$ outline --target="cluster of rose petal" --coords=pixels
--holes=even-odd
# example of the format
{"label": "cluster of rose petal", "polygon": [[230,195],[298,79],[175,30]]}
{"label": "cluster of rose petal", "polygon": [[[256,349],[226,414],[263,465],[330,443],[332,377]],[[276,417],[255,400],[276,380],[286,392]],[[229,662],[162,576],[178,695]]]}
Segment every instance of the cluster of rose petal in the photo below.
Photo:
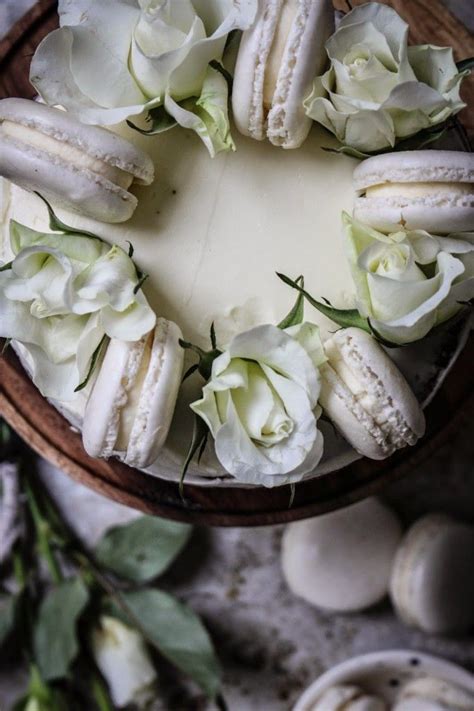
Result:
{"label": "cluster of rose petal", "polygon": [[447,320],[462,308],[462,304],[472,299],[474,295],[474,233],[462,233],[438,237],[421,230],[399,232],[387,235],[358,222],[345,213],[343,217],[346,249],[357,293],[359,312],[370,319],[372,327],[386,340],[399,345],[422,339],[435,326]]}
{"label": "cluster of rose petal", "polygon": [[251,25],[257,11],[257,0],[245,0],[236,4],[233,0],[208,0],[199,3],[186,0],[104,0],[97,2],[86,0],[59,0],[60,28],[48,35],[38,47],[31,64],[31,81],[43,99],[50,105],[61,105],[86,123],[112,125],[160,106],[181,126],[196,131],[212,155],[218,151],[233,148],[227,110],[228,87],[225,77],[209,63],[221,60],[228,35],[232,30],[244,30]]}
{"label": "cluster of rose petal", "polygon": [[454,61],[452,49],[428,45],[408,46],[408,26],[393,9],[377,3],[369,3],[358,7],[344,17],[337,30],[326,44],[330,67],[326,73],[315,79],[311,94],[305,101],[306,113],[334,134],[341,143],[363,152],[372,152],[393,147],[397,141],[442,123],[465,106],[459,96],[460,82],[467,72],[459,72]]}
{"label": "cluster of rose petal", "polygon": [[323,436],[318,430],[320,380],[319,367],[325,360],[318,327],[308,322],[284,330],[272,325],[258,326],[236,336],[222,354],[213,362],[211,379],[203,388],[203,398],[191,405],[192,410],[205,421],[214,437],[216,454],[224,468],[241,482],[269,486],[273,486],[299,481],[319,464],[323,451]]}
{"label": "cluster of rose petal", "polygon": [[0,337],[19,341],[31,357],[32,379],[45,396],[61,400],[71,399],[77,386],[84,381],[90,368],[92,356],[105,336],[131,341],[138,340],[154,327],[156,317],[141,290],[137,289],[138,279],[135,266],[129,256],[118,246],[111,246],[96,238],[84,235],[42,234],[11,220],[11,249],[14,256],[12,263],[0,271]]}

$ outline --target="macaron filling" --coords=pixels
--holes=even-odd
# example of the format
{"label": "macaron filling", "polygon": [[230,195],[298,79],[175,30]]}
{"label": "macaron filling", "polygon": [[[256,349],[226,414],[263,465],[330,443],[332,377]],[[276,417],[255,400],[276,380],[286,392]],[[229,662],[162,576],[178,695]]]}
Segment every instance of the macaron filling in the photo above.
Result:
{"label": "macaron filling", "polygon": [[130,359],[130,371],[122,379],[124,403],[120,409],[117,436],[114,447],[114,451],[123,452],[127,451],[131,435],[139,408],[145,381],[150,364],[154,337],[153,331],[143,340],[139,341],[139,352],[132,351]]}
{"label": "macaron filling", "polygon": [[286,0],[281,8],[278,20],[275,27],[273,39],[266,63],[263,88],[263,107],[267,113],[271,108],[281,69],[283,57],[284,57],[289,36],[298,13],[298,0]]}
{"label": "macaron filling", "polygon": [[388,182],[371,186],[365,189],[365,197],[405,197],[409,199],[423,198],[433,196],[445,197],[462,196],[470,196],[474,199],[474,183],[468,183],[420,182],[400,182],[394,183]]}
{"label": "macaron filling", "polygon": [[49,135],[34,127],[8,120],[4,120],[0,125],[0,134],[18,144],[24,144],[47,154],[60,161],[81,171],[86,170],[94,174],[100,179],[104,179],[123,189],[127,190],[135,179],[132,174],[91,155],[68,142]]}

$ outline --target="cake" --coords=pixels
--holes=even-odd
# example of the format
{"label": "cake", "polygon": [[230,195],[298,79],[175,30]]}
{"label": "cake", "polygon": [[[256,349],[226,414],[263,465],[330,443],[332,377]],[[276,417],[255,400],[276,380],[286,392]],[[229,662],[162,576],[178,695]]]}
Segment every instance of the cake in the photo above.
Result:
{"label": "cake", "polygon": [[[303,274],[305,289],[321,303],[329,302],[334,309],[356,310],[359,300],[345,243],[341,236],[341,212],[351,213],[355,195],[353,174],[358,158],[335,155],[342,137],[329,134],[326,120],[308,122],[308,116],[319,111],[313,89],[312,102],[303,119],[308,130],[298,131],[298,150],[282,150],[269,142],[242,135],[242,114],[238,117],[239,130],[232,126],[236,152],[222,151],[211,159],[197,134],[180,125],[151,137],[122,122],[111,129],[150,156],[155,168],[155,180],[150,186],[131,186],[139,203],[132,217],[124,223],[103,222],[53,204],[55,214],[67,225],[94,235],[127,251],[131,243],[135,264],[149,276],[142,288],[154,313],[179,325],[185,342],[209,351],[211,325],[222,350],[239,334],[262,324],[279,324],[295,303],[296,293],[277,276],[282,273],[294,279]],[[389,351],[424,406],[431,399],[468,335],[466,320],[461,318],[449,363],[439,366],[439,352],[445,348],[446,336],[442,329],[404,348]],[[182,383],[168,437],[155,462],[144,469],[150,475],[180,481],[193,430],[193,413],[189,406],[202,396],[203,382],[197,373]],[[2,181],[1,217],[2,227],[0,259],[6,264],[13,258],[8,237],[11,219],[41,233],[50,232],[50,217],[42,198],[7,180]],[[326,421],[318,421],[324,436],[324,453],[319,465],[303,476],[315,476],[333,471],[361,456]],[[185,481],[201,484],[239,484],[222,466],[210,441],[200,460],[191,462]],[[51,398],[51,402],[80,431],[86,407],[94,379],[71,399]],[[338,328],[335,322],[305,302],[305,320],[318,325],[322,343]],[[32,372],[31,354],[16,340],[13,345],[26,370]],[[307,79],[296,102],[299,113],[309,90]],[[318,74],[322,74],[321,51],[316,58],[313,51],[310,58]],[[185,350],[185,370],[195,362],[195,353]],[[472,169],[466,192],[473,209]],[[320,39],[321,47],[331,30],[327,27]],[[289,24],[287,30],[289,44],[295,27]],[[259,14],[246,33],[254,33]],[[362,150],[360,145],[354,146],[353,155]],[[381,138],[374,134],[374,149]],[[452,113],[462,104],[453,102]],[[261,1],[259,11],[269,5]],[[37,82],[41,92],[44,82]]]}

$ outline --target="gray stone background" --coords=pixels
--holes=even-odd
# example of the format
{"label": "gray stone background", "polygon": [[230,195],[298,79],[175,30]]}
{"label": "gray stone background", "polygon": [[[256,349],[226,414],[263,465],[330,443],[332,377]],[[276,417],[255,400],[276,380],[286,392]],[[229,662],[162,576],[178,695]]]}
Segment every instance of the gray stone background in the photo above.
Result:
{"label": "gray stone background", "polygon": [[[184,600],[203,616],[214,638],[224,669],[224,693],[231,711],[286,711],[310,682],[328,668],[356,654],[391,648],[405,648],[437,654],[457,662],[474,671],[474,635],[462,639],[432,637],[406,628],[395,617],[388,601],[367,612],[354,615],[330,615],[319,611],[294,597],[287,589],[280,570],[280,545],[282,526],[261,528],[198,529],[188,547],[172,570],[159,584]],[[468,421],[456,437],[407,478],[384,491],[384,499],[393,506],[406,524],[427,511],[445,511],[472,521],[474,517],[474,442],[472,422]],[[91,541],[97,538],[105,526],[129,520],[137,514],[124,507],[111,503],[75,484],[49,464],[41,461],[41,473],[65,513],[83,536]],[[156,709],[203,710],[207,708],[205,701],[190,692],[183,696],[176,685],[163,680]],[[0,711],[6,711],[25,681],[20,671],[3,668],[0,658]],[[0,37],[31,4],[33,0],[0,0]],[[470,0],[445,0],[445,4],[474,31],[474,3]]]}

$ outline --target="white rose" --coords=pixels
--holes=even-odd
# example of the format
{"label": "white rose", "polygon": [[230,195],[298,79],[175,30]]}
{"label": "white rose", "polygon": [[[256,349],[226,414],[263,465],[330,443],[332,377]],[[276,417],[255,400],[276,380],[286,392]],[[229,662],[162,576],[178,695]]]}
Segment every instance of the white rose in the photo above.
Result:
{"label": "white rose", "polygon": [[0,337],[19,341],[33,357],[34,366],[33,381],[45,396],[65,400],[74,397],[74,390],[85,378],[89,370],[93,354],[105,336],[131,341],[138,340],[154,327],[156,318],[140,288],[135,294],[138,279],[134,263],[123,250],[116,246],[111,247],[98,238],[69,234],[41,234],[11,220],[11,248],[15,259],[0,270]]}
{"label": "white rose", "polygon": [[305,322],[284,331],[273,325],[261,325],[236,336],[225,351],[213,362],[211,379],[203,388],[203,398],[191,405],[192,410],[205,421],[214,437],[216,454],[223,467],[239,481],[271,487],[297,481],[317,466],[323,452],[323,438],[317,428],[318,400],[320,389],[319,365],[325,360],[317,326]]}
{"label": "white rose", "polygon": [[369,3],[356,8],[344,17],[335,33],[328,41],[326,46],[331,65],[328,71],[315,79],[311,95],[305,101],[306,113],[334,134],[341,143],[363,152],[371,152],[393,147],[398,139],[403,139],[443,122],[451,115],[461,110],[465,105],[460,98],[460,81],[470,72],[458,72],[451,49],[428,45],[408,47],[408,26],[393,9],[377,3]]}
{"label": "white rose", "polygon": [[212,60],[221,61],[229,31],[250,27],[256,13],[257,0],[155,0],[59,0],[60,28],[47,36],[39,46],[32,60],[30,79],[44,100],[51,105],[61,105],[87,123],[106,125],[116,124],[132,116],[161,106],[180,125],[197,131],[211,153],[232,148],[227,112],[227,82],[221,74],[208,65]]}
{"label": "white rose", "polygon": [[357,293],[359,311],[365,317],[369,318],[372,326],[382,337],[396,344],[408,343],[422,338],[435,326],[453,316],[461,307],[460,303],[474,298],[474,233],[463,233],[440,237],[431,235],[424,231],[401,231],[387,236],[359,222],[344,213],[343,220],[347,252]]}
{"label": "white rose", "polygon": [[133,704],[143,709],[156,697],[156,686],[157,674],[143,638],[139,633],[115,618],[105,615],[100,617],[99,625],[93,631],[91,637],[92,652],[97,665],[107,682],[112,700],[115,706],[120,708]]}

